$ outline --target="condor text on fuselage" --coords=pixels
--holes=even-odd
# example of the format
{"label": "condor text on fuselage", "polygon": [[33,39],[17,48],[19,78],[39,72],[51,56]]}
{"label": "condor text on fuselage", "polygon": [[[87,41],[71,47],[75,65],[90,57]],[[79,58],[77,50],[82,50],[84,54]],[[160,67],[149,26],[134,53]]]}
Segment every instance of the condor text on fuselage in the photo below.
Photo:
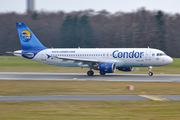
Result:
{"label": "condor text on fuselage", "polygon": [[118,52],[118,50],[115,50],[113,53],[113,57],[116,58],[142,58],[142,56],[144,52],[133,52],[135,51],[129,52]]}

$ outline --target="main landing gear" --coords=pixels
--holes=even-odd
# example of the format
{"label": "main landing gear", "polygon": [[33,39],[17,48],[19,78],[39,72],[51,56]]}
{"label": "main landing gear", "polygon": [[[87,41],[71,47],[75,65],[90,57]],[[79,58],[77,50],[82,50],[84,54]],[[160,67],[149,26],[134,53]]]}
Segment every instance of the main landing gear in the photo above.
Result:
{"label": "main landing gear", "polygon": [[88,77],[89,76],[93,76],[94,74],[95,73],[91,70],[87,72]]}
{"label": "main landing gear", "polygon": [[[95,73],[91,70],[87,72],[88,77],[89,76],[93,76],[94,74]],[[106,73],[105,72],[101,72],[100,70],[100,75],[105,75]]]}
{"label": "main landing gear", "polygon": [[105,75],[107,73],[100,71],[100,75]]}
{"label": "main landing gear", "polygon": [[[87,72],[88,77],[89,76],[93,76],[94,74],[95,73],[91,70]],[[100,70],[100,75],[105,75],[106,73],[105,72],[101,72]]]}
{"label": "main landing gear", "polygon": [[153,76],[153,72],[151,72],[152,68],[152,66],[150,66],[148,67],[149,71],[149,76]]}

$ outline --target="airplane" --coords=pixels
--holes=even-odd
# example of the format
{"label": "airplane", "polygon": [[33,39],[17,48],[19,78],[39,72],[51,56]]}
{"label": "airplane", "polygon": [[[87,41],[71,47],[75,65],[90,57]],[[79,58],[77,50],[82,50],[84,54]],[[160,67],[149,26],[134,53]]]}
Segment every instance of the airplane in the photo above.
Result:
{"label": "airplane", "polygon": [[162,51],[157,49],[147,48],[79,48],[81,47],[75,48],[48,48],[42,45],[41,43],[33,33],[26,25],[25,23],[21,22],[16,22],[17,28],[18,33],[22,49],[23,50],[18,50],[13,52],[14,55],[17,56],[25,58],[31,60],[43,63],[57,66],[70,67],[81,67],[90,68],[90,69],[87,73],[88,76],[93,76],[94,74],[93,70],[99,70],[100,75],[104,75],[107,73],[114,73],[117,69],[121,71],[132,71],[134,67],[148,67],[149,71],[149,76],[153,76],[152,67],[157,66],[164,66],[172,63],[173,59]]}

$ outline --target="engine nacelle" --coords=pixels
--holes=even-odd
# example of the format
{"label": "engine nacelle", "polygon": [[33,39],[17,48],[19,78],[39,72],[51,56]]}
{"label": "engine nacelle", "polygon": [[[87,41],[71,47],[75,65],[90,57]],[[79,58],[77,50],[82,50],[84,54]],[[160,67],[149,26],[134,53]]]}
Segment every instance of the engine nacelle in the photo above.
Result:
{"label": "engine nacelle", "polygon": [[121,71],[130,72],[128,71],[133,71],[133,67],[119,67],[118,70]]}
{"label": "engine nacelle", "polygon": [[113,63],[100,63],[99,66],[99,70],[102,72],[108,73],[112,73],[116,71],[116,65]]}

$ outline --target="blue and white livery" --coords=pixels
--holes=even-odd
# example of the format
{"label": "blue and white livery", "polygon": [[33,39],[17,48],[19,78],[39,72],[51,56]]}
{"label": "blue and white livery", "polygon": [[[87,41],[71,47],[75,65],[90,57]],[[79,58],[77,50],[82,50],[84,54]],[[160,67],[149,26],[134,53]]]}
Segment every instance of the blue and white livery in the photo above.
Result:
{"label": "blue and white livery", "polygon": [[116,69],[120,70],[121,71],[132,71],[134,66],[135,67],[148,67],[149,69],[149,75],[152,76],[153,74],[151,71],[152,66],[162,66],[170,64],[173,62],[173,59],[165,54],[163,51],[157,49],[145,48],[95,48],[97,49],[91,48],[92,49],[86,48],[72,48],[74,49],[69,48],[65,48],[61,49],[57,48],[52,48],[52,49],[44,47],[41,43],[32,32],[26,25],[26,24],[22,22],[16,22],[19,37],[22,48],[22,50],[14,51],[14,55],[35,61],[43,63],[57,66],[70,67],[86,67],[91,69],[87,72],[88,77],[89,76],[93,76],[94,72],[91,70],[99,70],[101,75],[105,75],[107,73],[112,73],[116,71]]}

